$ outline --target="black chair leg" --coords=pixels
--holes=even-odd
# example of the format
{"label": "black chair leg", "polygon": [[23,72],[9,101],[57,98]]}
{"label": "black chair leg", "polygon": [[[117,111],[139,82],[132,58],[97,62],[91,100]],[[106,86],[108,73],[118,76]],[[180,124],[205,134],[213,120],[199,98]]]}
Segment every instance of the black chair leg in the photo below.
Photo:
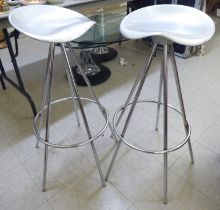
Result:
{"label": "black chair leg", "polygon": [[2,65],[1,58],[0,60],[0,79],[1,85],[3,90],[7,89],[6,88],[2,74],[3,71],[2,70],[3,66]]}
{"label": "black chair leg", "polygon": [[3,89],[5,90],[6,88],[4,81],[2,76],[0,74],[0,80],[2,88]]}

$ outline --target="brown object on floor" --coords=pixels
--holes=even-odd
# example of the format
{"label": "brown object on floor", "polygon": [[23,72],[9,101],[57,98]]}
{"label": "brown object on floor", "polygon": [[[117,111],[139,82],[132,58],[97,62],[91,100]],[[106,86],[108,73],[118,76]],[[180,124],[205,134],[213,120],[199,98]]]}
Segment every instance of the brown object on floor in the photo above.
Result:
{"label": "brown object on floor", "polygon": [[9,10],[9,5],[4,1],[6,0],[0,0],[0,12],[4,12]]}
{"label": "brown object on floor", "polygon": [[206,13],[209,14],[213,13],[216,9],[219,5],[220,7],[220,0],[206,0]]}
{"label": "brown object on floor", "polygon": [[7,47],[6,42],[5,41],[1,41],[3,42],[0,42],[0,49],[8,48]]}
{"label": "brown object on floor", "polygon": [[0,31],[0,49],[3,49],[7,47],[6,42],[4,40],[4,35],[2,31]]}
{"label": "brown object on floor", "polygon": [[2,31],[0,29],[0,41],[4,39],[4,35]]}

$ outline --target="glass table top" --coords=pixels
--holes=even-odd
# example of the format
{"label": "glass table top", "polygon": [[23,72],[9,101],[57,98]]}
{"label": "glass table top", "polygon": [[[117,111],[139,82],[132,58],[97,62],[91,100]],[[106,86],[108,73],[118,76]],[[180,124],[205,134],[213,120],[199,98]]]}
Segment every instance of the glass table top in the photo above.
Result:
{"label": "glass table top", "polygon": [[125,14],[121,13],[113,13],[101,12],[89,17],[89,18],[93,20],[98,24],[96,24],[88,31],[85,34],[79,38],[73,41],[73,43],[77,43],[80,48],[89,47],[95,47],[104,45],[108,45],[114,43],[127,40],[120,34],[120,33],[119,29],[121,21],[125,16]]}

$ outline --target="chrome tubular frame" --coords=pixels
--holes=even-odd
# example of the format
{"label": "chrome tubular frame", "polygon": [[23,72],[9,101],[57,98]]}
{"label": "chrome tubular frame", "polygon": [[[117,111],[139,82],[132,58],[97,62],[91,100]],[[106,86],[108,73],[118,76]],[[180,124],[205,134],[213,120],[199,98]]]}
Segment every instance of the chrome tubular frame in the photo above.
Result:
{"label": "chrome tubular frame", "polygon": [[145,72],[145,70],[147,67],[149,61],[150,60],[146,59],[144,64],[143,66],[138,73],[136,78],[134,82],[131,90],[127,98],[121,113],[120,114],[117,120],[116,125],[117,127],[118,125],[119,124],[121,119],[124,114],[124,113],[128,106],[135,91],[139,82],[142,77],[144,72]]}
{"label": "chrome tubular frame", "polygon": [[[75,111],[76,118],[77,120],[78,126],[80,126],[80,122],[77,107],[78,109],[76,97],[73,89],[71,83],[71,79],[69,75],[70,74],[67,74],[67,78],[69,87],[70,89],[70,93],[72,97],[73,104],[73,108]],[[64,61],[65,59],[64,54],[65,54],[62,47],[61,48],[61,52],[63,59]]]}
{"label": "chrome tubular frame", "polygon": [[162,89],[163,81],[163,61],[162,59],[161,64],[160,77],[159,86],[158,101],[157,109],[156,120],[155,130],[157,131],[158,129],[159,117],[161,102]]}
{"label": "chrome tubular frame", "polygon": [[[44,116],[44,112],[42,111],[46,104],[45,105],[46,101],[48,92],[49,85],[48,87],[49,77],[49,72],[48,74],[50,67],[51,69],[51,53],[55,53],[53,52],[52,51],[52,45],[50,45],[48,53],[47,63],[46,70],[44,85],[43,93],[42,96],[41,109],[41,113],[40,120],[38,128],[38,133],[40,134],[42,127],[43,120]],[[36,139],[36,148],[40,147],[39,146],[39,141],[40,140]]]}
{"label": "chrome tubular frame", "polygon": [[[79,61],[75,52],[71,46],[70,43],[66,43],[68,48],[72,53],[73,56],[75,60],[81,75],[82,75],[87,85],[92,93],[94,97],[94,99],[96,102],[100,110],[103,115],[104,119],[106,120],[105,110],[103,108],[100,102],[99,101],[97,96],[93,88],[86,75],[85,76],[85,72],[82,69]],[[108,122],[109,129],[110,129],[113,136],[116,142],[118,141],[117,138],[117,137],[114,133],[114,131],[111,124]]]}
{"label": "chrome tubular frame", "polygon": [[[163,130],[164,146],[164,150],[167,150],[168,148],[168,144],[167,140],[168,136],[168,91],[167,72],[168,50],[168,46],[166,43],[163,47],[163,69],[162,73],[163,79],[163,96],[164,110],[163,115],[164,113],[163,121],[164,119],[163,126]],[[167,201],[167,190],[168,164],[168,153],[164,153],[164,202],[166,205]]]}
{"label": "chrome tubular frame", "polygon": [[[176,83],[178,95],[180,105],[183,118],[184,128],[185,126],[185,132],[187,133],[189,130],[189,125],[186,119],[186,115],[185,110],[183,99],[180,83],[178,72],[177,66],[175,58],[173,45],[170,46],[171,60],[173,65],[173,69]],[[192,148],[191,141],[189,138],[188,145],[191,158],[191,162],[194,163],[194,158]]]}
{"label": "chrome tubular frame", "polygon": [[[63,55],[65,59],[66,67],[66,72],[69,76],[72,88],[76,97],[78,104],[83,120],[87,133],[89,139],[93,138],[92,137],[88,122],[83,107],[79,93],[74,77],[69,60],[65,47],[64,43],[61,43],[62,52],[64,53]],[[90,142],[91,146],[94,156],[99,173],[102,183],[103,187],[105,187],[106,186],[104,178],[100,164],[98,158],[97,154],[93,141]],[[102,108],[102,107],[101,104],[97,104],[101,107]],[[103,109],[102,109],[102,113],[104,112]]]}
{"label": "chrome tubular frame", "polygon": [[[47,108],[46,111],[46,122],[45,137],[45,141],[48,142],[49,142],[49,125],[51,108],[52,92],[53,69],[54,57],[55,44],[51,42],[50,46],[49,66],[47,71],[48,75],[48,83],[46,78],[46,80],[44,89],[48,91],[48,95],[47,95],[45,90],[45,94]],[[48,145],[45,145],[44,159],[43,176],[43,182],[42,191],[46,191],[46,179],[47,171],[48,153]],[[42,117],[41,118],[42,120]]]}
{"label": "chrome tubular frame", "polygon": [[[108,170],[105,178],[106,182],[108,180],[110,173],[114,163],[120,147],[122,142],[121,136],[122,137],[124,137],[125,133],[132,115],[139,97],[140,93],[149,70],[151,62],[152,62],[154,54],[155,53],[157,48],[157,44],[155,44],[152,51],[149,59],[146,63],[145,68],[143,68],[143,74],[141,71],[138,75],[138,79],[135,82],[127,99],[125,103],[126,109],[128,105],[131,97],[133,94],[134,89],[135,91],[137,84],[138,86],[137,91],[135,95],[134,101],[132,102],[132,106],[128,115],[122,132],[118,143],[112,159]],[[123,109],[123,114],[125,111],[125,106]],[[117,125],[118,123],[120,121],[117,121]],[[122,117],[122,115],[119,116]],[[140,82],[139,80],[140,78]]]}
{"label": "chrome tubular frame", "polygon": [[[119,141],[117,145],[112,159],[109,166],[105,179],[107,181],[120,148],[122,142],[123,142],[132,148],[138,151],[151,154],[163,154],[164,160],[164,173],[163,177],[164,191],[163,201],[166,205],[167,201],[168,181],[168,153],[172,152],[179,149],[188,142],[189,150],[191,157],[192,164],[194,161],[192,149],[190,138],[191,133],[191,129],[188,120],[187,122],[185,111],[178,73],[172,43],[166,42],[166,40],[162,40],[163,50],[163,56],[161,62],[161,68],[159,86],[158,101],[148,100],[138,100],[141,91],[144,83],[146,79],[154,54],[157,48],[157,44],[155,43],[149,59],[146,63],[145,68],[139,72],[130,92],[124,105],[120,107],[115,113],[113,119],[113,128],[115,132],[119,139]],[[160,106],[163,105],[163,150],[149,150],[138,147],[128,142],[124,137],[134,110],[137,103],[144,103],[142,102],[153,103],[157,104],[156,123],[155,130],[158,130],[158,125],[160,109]],[[184,139],[177,145],[171,148],[168,147],[168,107],[175,111],[182,116],[186,135]],[[173,67],[175,79],[181,111],[172,106],[168,104],[168,52],[170,55]],[[128,106],[131,106],[130,110],[126,119],[122,132],[118,131],[117,127],[124,113]],[[163,92],[163,103],[161,102],[162,94]],[[134,99],[130,102],[133,95],[134,95]]]}
{"label": "chrome tubular frame", "polygon": [[[87,84],[94,96],[95,100],[93,100],[86,98],[80,97],[79,93],[72,70],[70,64],[69,59],[66,48],[65,43],[60,44],[61,48],[61,52],[64,60],[67,77],[71,95],[72,96],[52,101],[53,72],[54,57],[55,47],[55,43],[50,43],[48,55],[47,65],[43,92],[41,108],[40,112],[38,112],[34,120],[33,127],[34,134],[37,138],[36,145],[37,148],[40,140],[45,146],[44,153],[43,176],[42,191],[46,191],[47,164],[48,162],[48,148],[49,146],[57,148],[69,148],[82,146],[88,143],[90,143],[98,171],[101,179],[102,185],[104,188],[106,185],[100,164],[95,146],[93,141],[103,134],[105,130],[109,124],[109,120],[107,111],[104,106],[102,106],[97,97],[91,85],[86,76],[82,70],[82,74],[87,83]],[[73,108],[75,112],[78,124],[80,124],[78,115],[77,110],[78,106],[81,114],[83,123],[84,123],[88,138],[88,140],[83,141],[73,144],[55,144],[49,141],[50,134],[49,131],[51,107],[55,104],[68,100],[72,100],[73,104]],[[92,136],[87,118],[84,110],[82,101],[88,101],[96,104],[99,108],[105,119],[105,124],[103,128],[96,134]],[[44,124],[45,128],[45,135],[43,138],[41,135],[41,130]],[[75,59],[76,57],[75,53],[72,48],[69,48],[73,55]],[[76,58],[76,63],[80,66],[77,60]],[[113,132],[113,129],[110,125],[110,128]]]}

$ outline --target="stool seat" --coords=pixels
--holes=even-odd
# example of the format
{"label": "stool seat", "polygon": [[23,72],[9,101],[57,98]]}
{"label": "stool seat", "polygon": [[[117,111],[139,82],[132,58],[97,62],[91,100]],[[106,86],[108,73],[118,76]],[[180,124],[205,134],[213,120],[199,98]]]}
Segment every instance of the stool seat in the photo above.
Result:
{"label": "stool seat", "polygon": [[19,31],[30,37],[41,41],[57,43],[68,42],[73,40],[79,37],[85,33],[89,28],[96,23],[83,15],[77,12],[64,8],[56,6],[50,5],[31,5],[23,7],[13,10],[9,15],[9,20],[12,26],[13,26]]}
{"label": "stool seat", "polygon": [[120,30],[123,36],[129,39],[136,39],[145,38],[151,36],[158,36],[163,37],[174,42],[184,45],[193,46],[202,44],[210,39],[213,35],[215,30],[215,26],[211,18],[201,11],[197,9],[191,7],[179,5],[153,5],[155,6],[150,6],[139,9],[131,13],[124,18],[120,26]]}

